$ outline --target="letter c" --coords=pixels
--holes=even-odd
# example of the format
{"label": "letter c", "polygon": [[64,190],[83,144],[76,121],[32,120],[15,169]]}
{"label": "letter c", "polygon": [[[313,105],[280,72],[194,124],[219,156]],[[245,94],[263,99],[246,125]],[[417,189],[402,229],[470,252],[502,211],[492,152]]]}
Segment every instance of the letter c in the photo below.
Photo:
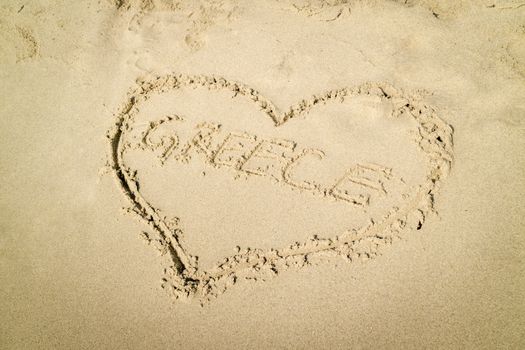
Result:
{"label": "letter c", "polygon": [[291,172],[292,172],[293,168],[299,164],[299,162],[307,156],[310,155],[314,156],[320,160],[324,158],[325,155],[323,151],[316,149],[304,149],[301,153],[291,159],[291,161],[284,167],[283,172],[283,180],[288,184],[294,187],[307,190],[320,190],[320,185],[312,181],[305,180],[301,181],[297,181],[293,180]]}

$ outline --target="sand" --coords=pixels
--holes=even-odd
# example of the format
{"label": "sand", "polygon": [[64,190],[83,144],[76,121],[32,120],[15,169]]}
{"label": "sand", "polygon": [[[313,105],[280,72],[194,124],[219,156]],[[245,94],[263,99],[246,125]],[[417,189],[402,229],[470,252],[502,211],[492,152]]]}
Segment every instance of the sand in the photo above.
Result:
{"label": "sand", "polygon": [[175,348],[179,349],[226,348],[275,349],[422,348],[517,349],[525,347],[525,226],[522,194],[525,189],[525,125],[525,4],[514,0],[450,1],[417,0],[293,1],[177,1],[171,0],[7,1],[0,3],[1,146],[0,347],[10,349]]}

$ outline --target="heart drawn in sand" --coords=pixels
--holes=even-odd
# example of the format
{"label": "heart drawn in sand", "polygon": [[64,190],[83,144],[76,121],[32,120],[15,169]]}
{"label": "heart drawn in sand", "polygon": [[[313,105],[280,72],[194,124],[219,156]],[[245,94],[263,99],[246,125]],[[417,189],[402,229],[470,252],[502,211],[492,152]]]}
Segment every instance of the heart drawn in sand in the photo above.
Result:
{"label": "heart drawn in sand", "polygon": [[[428,215],[433,212],[434,197],[453,160],[452,128],[438,117],[435,108],[425,104],[418,92],[407,93],[387,83],[370,83],[327,91],[303,100],[283,113],[257,91],[243,84],[212,76],[167,75],[139,82],[118,114],[115,126],[108,134],[111,147],[111,161],[120,187],[131,203],[130,212],[144,220],[152,230],[143,237],[157,247],[166,261],[163,287],[177,297],[196,297],[203,302],[218,295],[241,279],[265,279],[286,270],[340,257],[350,260],[370,258],[380,253],[380,248],[412,229],[420,229]],[[204,269],[206,252],[216,252]]]}

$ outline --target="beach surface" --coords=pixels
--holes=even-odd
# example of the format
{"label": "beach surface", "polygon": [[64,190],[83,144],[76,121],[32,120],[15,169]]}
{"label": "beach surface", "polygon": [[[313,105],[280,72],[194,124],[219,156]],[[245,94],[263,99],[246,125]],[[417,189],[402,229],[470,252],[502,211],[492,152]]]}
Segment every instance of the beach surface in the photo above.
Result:
{"label": "beach surface", "polygon": [[7,349],[502,349],[525,348],[525,55],[525,3],[517,0],[263,0],[132,0],[38,1],[5,0],[0,5],[0,181],[0,348]]}

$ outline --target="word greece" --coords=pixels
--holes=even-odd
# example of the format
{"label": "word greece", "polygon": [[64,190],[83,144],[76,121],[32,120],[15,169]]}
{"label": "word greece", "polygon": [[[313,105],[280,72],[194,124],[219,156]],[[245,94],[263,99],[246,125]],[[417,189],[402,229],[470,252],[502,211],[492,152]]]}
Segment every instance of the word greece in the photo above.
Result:
{"label": "word greece", "polygon": [[208,122],[195,124],[189,137],[182,139],[174,127],[174,123],[186,123],[181,117],[166,117],[158,121],[151,122],[146,130],[141,136],[141,147],[160,152],[159,157],[162,163],[174,159],[182,163],[188,163],[195,155],[214,167],[223,168],[230,168],[245,174],[271,178],[292,188],[307,191],[337,200],[361,206],[369,204],[371,195],[376,194],[387,194],[385,187],[385,182],[392,179],[392,169],[375,164],[359,164],[351,166],[342,174],[338,174],[330,184],[322,184],[301,175],[299,169],[311,168],[316,166],[316,162],[322,161],[325,157],[325,152],[319,149],[311,148],[300,148],[295,141],[283,139],[264,138],[245,132],[225,131],[221,124]]}

